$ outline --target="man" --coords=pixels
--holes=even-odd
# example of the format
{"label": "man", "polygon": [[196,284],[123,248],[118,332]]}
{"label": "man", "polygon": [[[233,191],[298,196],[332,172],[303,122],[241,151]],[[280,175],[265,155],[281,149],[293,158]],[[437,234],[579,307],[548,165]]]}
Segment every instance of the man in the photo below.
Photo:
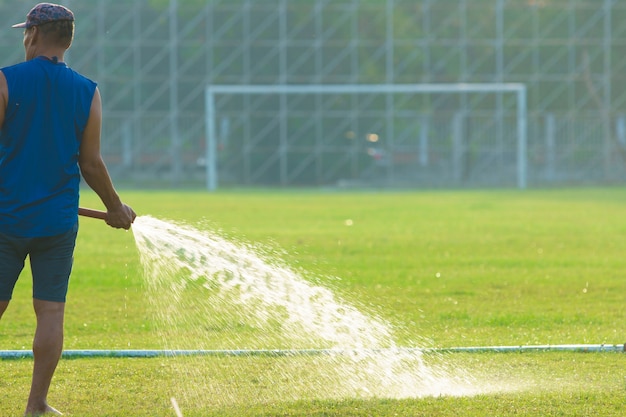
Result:
{"label": "man", "polygon": [[101,98],[95,83],[69,68],[64,62],[64,54],[71,45],[74,33],[74,15],[69,9],[57,4],[40,3],[29,12],[25,22],[13,26],[24,29],[25,62],[0,70],[0,318],[7,308],[17,279],[24,266],[26,255],[30,257],[33,280],[33,302],[37,323],[33,344],[34,363],[31,389],[25,412],[26,417],[60,413],[47,404],[47,392],[62,352],[64,309],[77,231],[80,173],[100,198],[107,209],[106,223],[115,228],[129,229],[136,216],[133,210],[122,202],[114,188],[100,153],[100,133],[102,118]]}

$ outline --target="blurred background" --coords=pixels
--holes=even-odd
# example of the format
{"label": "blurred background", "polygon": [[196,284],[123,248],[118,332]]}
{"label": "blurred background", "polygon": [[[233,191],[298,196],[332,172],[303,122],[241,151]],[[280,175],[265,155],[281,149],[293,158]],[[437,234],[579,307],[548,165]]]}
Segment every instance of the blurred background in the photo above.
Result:
{"label": "blurred background", "polygon": [[[468,187],[520,187],[520,164],[524,164],[524,187],[626,183],[626,2],[615,0],[76,0],[59,2],[73,9],[77,19],[75,42],[66,60],[70,66],[99,83],[104,103],[103,154],[115,182],[140,187],[206,187],[211,177],[218,187],[250,186],[463,188]],[[23,20],[35,2],[0,0],[0,67],[23,61],[22,30],[10,26]],[[489,84],[494,88],[488,92],[366,91],[371,85],[457,85],[461,83]],[[289,93],[282,91],[247,92],[246,87],[262,85],[360,86],[355,92]],[[497,89],[513,83],[521,85],[528,96],[521,114],[519,94]],[[239,93],[220,92],[206,96],[209,86],[241,86]],[[520,122],[525,127],[526,137],[520,137]]]}

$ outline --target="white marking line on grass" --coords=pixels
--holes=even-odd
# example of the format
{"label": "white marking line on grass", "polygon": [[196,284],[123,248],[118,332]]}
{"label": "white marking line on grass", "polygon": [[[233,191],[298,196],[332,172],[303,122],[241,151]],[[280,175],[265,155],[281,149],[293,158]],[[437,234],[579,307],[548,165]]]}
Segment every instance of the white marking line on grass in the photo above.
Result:
{"label": "white marking line on grass", "polygon": [[175,398],[173,397],[171,397],[171,402],[174,409],[176,413],[177,417],[183,417],[183,415],[181,411]]}

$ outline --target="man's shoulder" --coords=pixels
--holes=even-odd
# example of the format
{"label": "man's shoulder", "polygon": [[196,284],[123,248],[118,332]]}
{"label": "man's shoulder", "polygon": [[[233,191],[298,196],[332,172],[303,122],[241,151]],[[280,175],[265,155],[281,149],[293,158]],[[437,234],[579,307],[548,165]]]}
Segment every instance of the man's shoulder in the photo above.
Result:
{"label": "man's shoulder", "polygon": [[4,73],[1,68],[0,71],[0,94],[5,91],[7,90],[7,81]]}
{"label": "man's shoulder", "polygon": [[5,72],[5,70],[8,71],[15,70],[13,69],[18,69],[25,66],[29,63],[29,61],[25,61],[19,63],[7,66],[0,68],[0,71]]}
{"label": "man's shoulder", "polygon": [[14,74],[18,75],[18,74],[31,71],[34,64],[32,61],[24,61],[19,63],[4,67],[0,69],[3,73],[7,76]]}
{"label": "man's shoulder", "polygon": [[71,71],[78,77],[84,80],[89,83],[93,83],[95,85],[98,83],[89,77],[75,70],[68,66],[67,68]]}

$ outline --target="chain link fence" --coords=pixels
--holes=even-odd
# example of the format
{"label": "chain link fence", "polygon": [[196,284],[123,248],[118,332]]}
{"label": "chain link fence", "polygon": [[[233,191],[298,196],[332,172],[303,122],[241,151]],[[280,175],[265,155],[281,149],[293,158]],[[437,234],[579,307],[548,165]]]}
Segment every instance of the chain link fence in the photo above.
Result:
{"label": "chain link fence", "polygon": [[[104,102],[103,154],[115,181],[140,186],[204,186],[206,181],[206,145],[205,88],[209,85],[303,85],[471,83],[523,83],[528,89],[528,186],[592,183],[623,183],[626,179],[626,78],[626,3],[616,0],[269,0],[96,0],[88,2],[64,1],[77,15],[76,39],[66,60],[72,67],[99,82]],[[346,97],[340,109],[336,99],[326,98],[314,106],[307,97],[285,99],[275,95],[262,98],[249,96],[223,103],[216,126],[219,143],[218,168],[222,185],[304,186],[365,185],[423,187],[454,187],[515,186],[515,116],[505,96],[414,97],[381,95],[358,99]],[[33,3],[0,0],[0,66],[23,61],[21,30],[9,26],[22,20]],[[278,104],[281,100],[291,107],[288,117]],[[264,131],[259,126],[273,124]]]}

